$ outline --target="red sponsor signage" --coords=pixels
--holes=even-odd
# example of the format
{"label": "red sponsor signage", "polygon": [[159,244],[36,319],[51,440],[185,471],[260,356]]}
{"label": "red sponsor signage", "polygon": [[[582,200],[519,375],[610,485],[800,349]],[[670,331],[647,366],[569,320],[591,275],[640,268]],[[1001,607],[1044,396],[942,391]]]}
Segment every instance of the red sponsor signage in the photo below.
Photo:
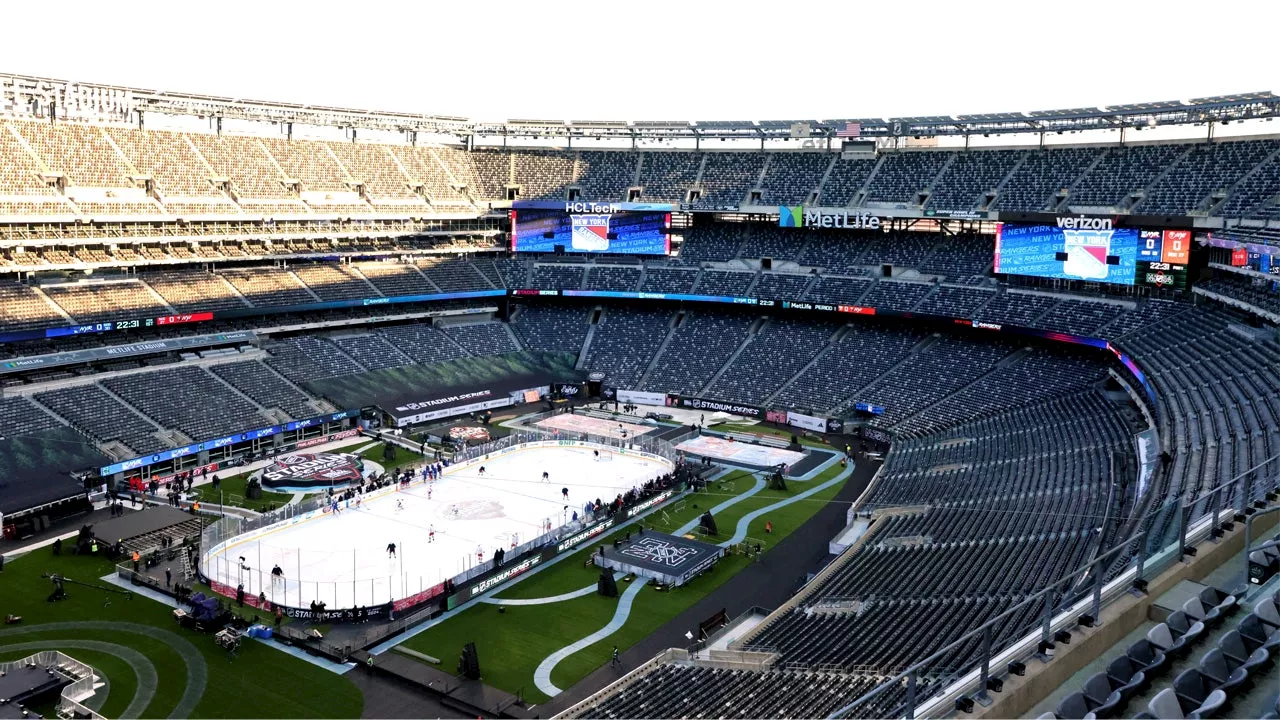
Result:
{"label": "red sponsor signage", "polygon": [[167,325],[206,321],[213,319],[213,313],[208,311],[196,313],[175,315],[158,317],[156,320],[156,325]]}
{"label": "red sponsor signage", "polygon": [[1188,264],[1192,237],[1191,230],[1165,230],[1162,242],[1162,262],[1171,264],[1184,265]]}
{"label": "red sponsor signage", "polygon": [[436,585],[411,596],[398,600],[393,601],[393,609],[398,612],[408,609],[437,597],[443,594],[446,586],[443,582]]}
{"label": "red sponsor signage", "polygon": [[837,305],[837,312],[866,315],[872,315],[876,314],[876,309],[873,307],[868,307],[848,305]]}
{"label": "red sponsor signage", "polygon": [[217,471],[219,467],[219,463],[210,463],[190,470],[163,476],[155,476],[145,479],[138,477],[129,478],[128,482],[131,489],[140,492],[145,492],[151,481],[155,480],[163,487],[179,477],[185,478],[192,475],[199,477]]}
{"label": "red sponsor signage", "polygon": [[299,449],[324,444],[330,442],[355,436],[359,434],[359,429],[351,429],[342,432],[298,442],[296,447]]}
{"label": "red sponsor signage", "polygon": [[1248,265],[1248,251],[1243,247],[1232,249],[1231,262],[1231,266],[1242,267]]}

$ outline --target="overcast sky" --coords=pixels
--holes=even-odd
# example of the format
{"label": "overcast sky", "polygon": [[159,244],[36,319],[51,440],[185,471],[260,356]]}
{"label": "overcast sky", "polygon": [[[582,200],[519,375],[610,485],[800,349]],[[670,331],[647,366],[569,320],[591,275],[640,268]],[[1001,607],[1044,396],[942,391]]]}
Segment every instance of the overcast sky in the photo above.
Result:
{"label": "overcast sky", "polygon": [[1280,89],[1276,34],[1280,19],[1276,1],[1196,4],[1129,0],[1050,2],[726,2],[707,0],[620,2],[317,2],[134,0],[126,2],[7,2],[1,16],[0,72],[256,99],[466,116],[475,119],[813,119],[953,114],[1074,108]]}

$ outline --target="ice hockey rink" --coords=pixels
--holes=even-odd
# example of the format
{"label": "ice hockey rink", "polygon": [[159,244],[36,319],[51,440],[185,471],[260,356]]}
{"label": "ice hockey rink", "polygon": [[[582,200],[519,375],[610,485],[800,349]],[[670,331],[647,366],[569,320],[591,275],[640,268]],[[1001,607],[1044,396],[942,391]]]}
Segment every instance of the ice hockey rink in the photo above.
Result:
{"label": "ice hockey rink", "polygon": [[[599,447],[603,459],[597,460],[592,447],[578,446],[528,445],[489,459],[448,468],[443,478],[429,484],[417,479],[405,489],[389,491],[346,504],[338,513],[325,513],[294,524],[282,524],[217,547],[206,560],[205,572],[233,588],[242,583],[248,595],[264,592],[273,603],[305,608],[314,600],[324,601],[328,610],[382,604],[422,592],[475,566],[481,549],[486,563],[498,548],[508,550],[568,521],[597,498],[607,503],[619,494],[670,471],[671,464],[661,459]],[[271,571],[278,564],[285,579],[272,582]],[[397,545],[394,557],[387,551],[390,543]]]}

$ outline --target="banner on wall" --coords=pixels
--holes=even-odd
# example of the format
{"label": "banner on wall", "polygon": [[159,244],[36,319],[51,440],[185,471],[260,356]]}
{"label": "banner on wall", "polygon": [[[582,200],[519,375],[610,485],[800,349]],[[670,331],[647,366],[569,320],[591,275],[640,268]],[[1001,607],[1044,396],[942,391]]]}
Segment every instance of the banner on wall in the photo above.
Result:
{"label": "banner on wall", "polygon": [[828,421],[823,418],[791,412],[788,415],[788,424],[792,426],[816,432],[826,432],[828,429]]}
{"label": "banner on wall", "polygon": [[574,383],[560,383],[552,385],[553,391],[568,399],[575,399],[579,397],[584,397],[581,385]]}
{"label": "banner on wall", "polygon": [[656,406],[667,406],[667,394],[658,392],[649,392],[630,390],[617,390],[617,400],[622,403]]}
{"label": "banner on wall", "polygon": [[703,411],[720,412],[752,418],[762,418],[764,413],[760,408],[741,404],[681,396],[677,401],[680,407]]}

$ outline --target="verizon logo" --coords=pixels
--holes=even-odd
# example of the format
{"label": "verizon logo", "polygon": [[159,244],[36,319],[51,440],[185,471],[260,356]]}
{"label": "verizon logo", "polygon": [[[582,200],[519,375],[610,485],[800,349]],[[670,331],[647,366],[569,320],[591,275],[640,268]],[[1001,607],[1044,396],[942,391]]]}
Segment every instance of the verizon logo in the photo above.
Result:
{"label": "verizon logo", "polygon": [[1113,224],[1111,218],[1092,218],[1081,215],[1073,217],[1058,217],[1056,220],[1058,227],[1063,229],[1086,230],[1109,230],[1113,229]]}

